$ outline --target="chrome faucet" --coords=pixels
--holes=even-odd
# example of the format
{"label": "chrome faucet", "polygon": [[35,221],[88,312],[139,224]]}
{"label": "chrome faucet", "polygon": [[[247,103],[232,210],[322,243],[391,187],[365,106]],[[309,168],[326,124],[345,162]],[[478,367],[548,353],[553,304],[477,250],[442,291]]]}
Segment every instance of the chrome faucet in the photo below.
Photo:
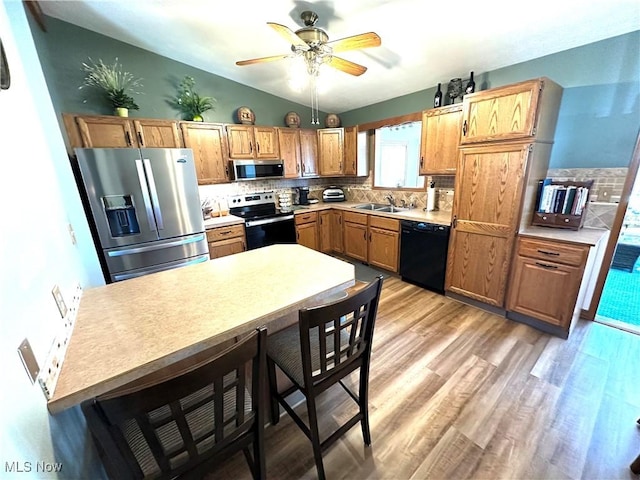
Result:
{"label": "chrome faucet", "polygon": [[389,194],[384,197],[387,200],[391,206],[396,206],[395,204],[395,200],[392,194]]}
{"label": "chrome faucet", "polygon": [[407,206],[405,199],[401,199],[401,206],[402,208],[406,208]]}

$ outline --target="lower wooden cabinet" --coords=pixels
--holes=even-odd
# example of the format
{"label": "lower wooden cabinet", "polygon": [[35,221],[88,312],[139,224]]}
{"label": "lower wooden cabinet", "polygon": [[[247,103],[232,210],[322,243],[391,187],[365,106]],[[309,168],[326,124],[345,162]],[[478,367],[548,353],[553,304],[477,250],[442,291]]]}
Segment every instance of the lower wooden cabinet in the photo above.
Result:
{"label": "lower wooden cabinet", "polygon": [[310,213],[299,214],[295,215],[295,223],[297,243],[315,250],[319,250],[318,227],[318,212],[308,212]]}
{"label": "lower wooden cabinet", "polygon": [[580,307],[577,302],[590,247],[581,245],[572,245],[564,243],[520,237],[517,243],[517,252],[513,265],[506,307],[507,311],[516,312],[560,328],[568,334],[572,322],[579,314]]}
{"label": "lower wooden cabinet", "polygon": [[392,271],[397,273],[399,268],[400,226],[399,220],[369,215],[369,237],[368,262],[370,265]]}
{"label": "lower wooden cabinet", "polygon": [[354,212],[343,212],[344,228],[344,254],[348,256],[362,261],[367,263],[368,257],[368,215]]}
{"label": "lower wooden cabinet", "polygon": [[319,250],[325,253],[333,251],[332,244],[332,210],[326,210],[319,212],[318,216],[319,220],[319,224],[318,228],[319,234],[318,238],[319,240]]}
{"label": "lower wooden cabinet", "polygon": [[246,251],[246,243],[244,225],[231,225],[233,226],[217,227],[206,231],[210,257],[212,259]]}
{"label": "lower wooden cabinet", "polygon": [[330,210],[331,216],[330,215],[331,222],[331,251],[338,253],[344,253],[343,228],[343,212],[338,210]]}

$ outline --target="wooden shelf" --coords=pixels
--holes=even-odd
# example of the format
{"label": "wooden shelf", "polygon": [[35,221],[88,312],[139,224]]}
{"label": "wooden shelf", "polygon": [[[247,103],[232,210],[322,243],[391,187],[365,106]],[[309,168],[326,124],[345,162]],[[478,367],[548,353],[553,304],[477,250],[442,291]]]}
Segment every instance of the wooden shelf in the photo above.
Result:
{"label": "wooden shelf", "polygon": [[[551,185],[571,186],[580,187],[585,187],[588,189],[587,196],[584,206],[580,214],[576,215],[569,214],[540,212],[536,210],[534,211],[531,224],[537,226],[543,226],[555,228],[563,228],[567,229],[578,230],[583,227],[584,221],[589,203],[590,190],[593,184],[593,180],[583,182],[573,181],[552,181]],[[536,201],[539,202],[539,197]]]}

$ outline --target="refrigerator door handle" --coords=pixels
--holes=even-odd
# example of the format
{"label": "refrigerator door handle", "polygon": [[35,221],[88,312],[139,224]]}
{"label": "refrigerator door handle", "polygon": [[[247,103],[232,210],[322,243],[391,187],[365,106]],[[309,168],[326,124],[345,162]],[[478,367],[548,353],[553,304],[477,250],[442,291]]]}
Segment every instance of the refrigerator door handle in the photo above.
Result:
{"label": "refrigerator door handle", "polygon": [[120,281],[162,271],[172,269],[178,266],[186,266],[190,265],[204,262],[209,260],[209,255],[202,255],[183,262],[172,262],[171,264],[152,267],[134,272],[124,273],[111,275],[114,281]]}
{"label": "refrigerator door handle", "polygon": [[152,169],[150,159],[143,159],[145,168],[149,182],[149,189],[151,193],[151,199],[153,204],[153,208],[155,215],[156,222],[158,230],[164,229],[162,214],[159,204],[159,199],[155,182]]}
{"label": "refrigerator door handle", "polygon": [[144,253],[176,246],[185,245],[196,242],[204,241],[205,235],[201,234],[185,239],[183,239],[151,245],[110,251],[105,253],[110,257],[117,257],[126,255]]}
{"label": "refrigerator door handle", "polygon": [[152,204],[147,185],[143,164],[140,159],[135,160],[137,172],[143,199],[147,217],[149,224],[150,229],[155,232],[158,228],[155,222],[154,217]]}

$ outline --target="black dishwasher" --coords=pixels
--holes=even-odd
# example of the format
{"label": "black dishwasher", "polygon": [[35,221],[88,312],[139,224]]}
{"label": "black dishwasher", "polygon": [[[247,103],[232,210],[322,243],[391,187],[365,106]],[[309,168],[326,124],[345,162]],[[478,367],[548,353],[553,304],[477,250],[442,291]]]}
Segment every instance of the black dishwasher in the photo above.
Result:
{"label": "black dishwasher", "polygon": [[444,293],[444,285],[450,226],[422,222],[401,220],[400,274],[403,280],[440,293]]}

